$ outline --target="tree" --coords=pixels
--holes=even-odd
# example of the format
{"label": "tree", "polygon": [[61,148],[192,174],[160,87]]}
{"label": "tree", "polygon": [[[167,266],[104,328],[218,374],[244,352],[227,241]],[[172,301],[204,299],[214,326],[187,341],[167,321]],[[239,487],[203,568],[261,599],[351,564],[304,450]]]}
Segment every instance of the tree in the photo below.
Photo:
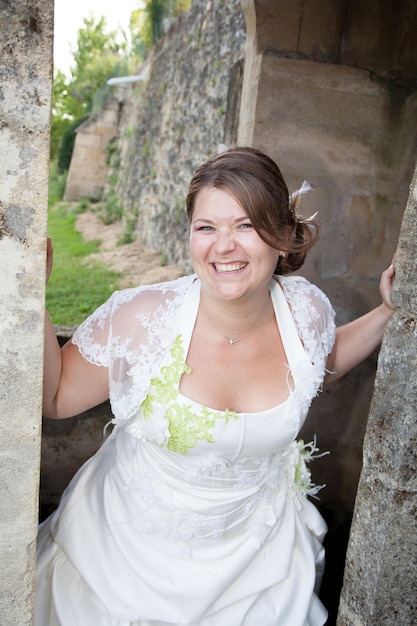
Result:
{"label": "tree", "polygon": [[111,76],[114,69],[121,61],[126,48],[126,40],[119,44],[117,40],[119,33],[115,31],[106,32],[106,19],[103,15],[96,23],[94,18],[84,18],[84,27],[78,31],[77,48],[73,53],[75,65],[72,71],[72,76],[69,86],[69,96],[73,99],[74,117],[80,117],[90,110],[94,94],[107,80]]}
{"label": "tree", "polygon": [[191,0],[146,0],[144,8],[136,10],[132,13],[131,24],[133,35],[132,39],[135,50],[145,57],[159,39],[163,36],[167,29],[173,18],[177,16],[183,11],[189,9],[191,5]]}
{"label": "tree", "polygon": [[[51,159],[55,159],[58,153],[60,144],[64,135],[91,111],[94,95],[113,73],[118,66],[123,61],[126,48],[126,38],[120,43],[118,42],[119,32],[115,31],[106,32],[106,18],[103,16],[97,20],[93,17],[83,19],[84,25],[78,32],[77,47],[73,53],[74,59],[74,66],[71,71],[71,78],[68,79],[60,69],[55,70],[52,103],[51,145]],[[68,163],[67,156],[61,163]]]}

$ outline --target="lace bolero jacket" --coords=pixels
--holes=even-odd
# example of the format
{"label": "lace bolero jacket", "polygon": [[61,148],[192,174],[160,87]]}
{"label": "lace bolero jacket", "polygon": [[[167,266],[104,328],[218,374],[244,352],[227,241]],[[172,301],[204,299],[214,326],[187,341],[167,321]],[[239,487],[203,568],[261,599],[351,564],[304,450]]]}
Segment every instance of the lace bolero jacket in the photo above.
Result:
{"label": "lace bolero jacket", "polygon": [[[198,279],[195,274],[172,281],[117,291],[112,296],[78,327],[73,336],[72,341],[88,361],[96,365],[107,367],[109,371],[109,390],[111,406],[117,425],[134,416],[149,390],[152,378],[158,374],[165,355],[171,348],[177,335],[182,304],[193,283]],[[298,332],[309,360],[308,375],[300,377],[304,380],[304,395],[308,405],[316,394],[324,378],[327,357],[333,346],[335,333],[334,312],[327,297],[314,285],[303,278],[293,277],[277,277],[290,308]]]}

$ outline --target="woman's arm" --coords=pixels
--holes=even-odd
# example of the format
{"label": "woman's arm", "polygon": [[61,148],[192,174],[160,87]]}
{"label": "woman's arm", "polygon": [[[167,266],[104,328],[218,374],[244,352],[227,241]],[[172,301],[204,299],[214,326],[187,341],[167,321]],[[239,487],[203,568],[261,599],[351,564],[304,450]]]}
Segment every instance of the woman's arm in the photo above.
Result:
{"label": "woman's arm", "polygon": [[397,308],[391,299],[392,286],[395,276],[395,268],[392,264],[381,276],[380,289],[383,302],[377,308],[349,323],[337,328],[334,347],[328,358],[327,365],[328,374],[325,382],[331,382],[341,377],[351,369],[368,357],[381,343],[385,327]]}
{"label": "woman's arm", "polygon": [[[69,341],[61,350],[55,332],[47,310],[45,316],[44,378],[43,393],[43,414],[48,417],[55,418],[63,418],[76,415],[106,400],[109,396],[108,373],[107,368],[94,365],[88,362],[81,354],[76,346]],[[47,249],[47,282],[51,273],[53,258],[52,242],[48,238]]]}

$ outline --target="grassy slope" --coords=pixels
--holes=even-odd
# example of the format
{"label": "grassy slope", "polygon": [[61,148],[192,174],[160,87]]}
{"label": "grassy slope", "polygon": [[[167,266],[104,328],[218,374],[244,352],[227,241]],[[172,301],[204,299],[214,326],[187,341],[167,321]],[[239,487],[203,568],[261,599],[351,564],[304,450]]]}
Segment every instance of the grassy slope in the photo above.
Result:
{"label": "grassy slope", "polygon": [[47,287],[46,304],[54,324],[66,325],[70,326],[77,325],[106,300],[117,287],[118,274],[110,271],[102,264],[89,262],[86,264],[85,259],[90,253],[98,251],[100,242],[85,242],[81,234],[75,229],[76,211],[69,206],[62,203],[49,210],[48,234],[52,239],[54,250],[54,268]]}

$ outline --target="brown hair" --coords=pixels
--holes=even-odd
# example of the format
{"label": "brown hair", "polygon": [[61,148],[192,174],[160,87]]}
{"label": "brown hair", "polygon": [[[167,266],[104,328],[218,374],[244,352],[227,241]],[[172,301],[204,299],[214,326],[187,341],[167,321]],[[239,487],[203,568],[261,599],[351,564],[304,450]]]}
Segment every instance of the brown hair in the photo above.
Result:
{"label": "brown hair", "polygon": [[196,170],[189,187],[186,202],[188,218],[191,223],[196,196],[203,188],[212,187],[220,189],[228,193],[242,206],[256,231],[263,241],[275,249],[284,251],[286,255],[280,257],[276,269],[276,274],[287,274],[297,270],[303,265],[308,251],[318,239],[318,225],[314,220],[304,221],[296,216],[295,209],[299,201],[298,195],[290,202],[288,189],[279,168],[273,160],[262,152],[250,147],[236,147],[211,157]]}

